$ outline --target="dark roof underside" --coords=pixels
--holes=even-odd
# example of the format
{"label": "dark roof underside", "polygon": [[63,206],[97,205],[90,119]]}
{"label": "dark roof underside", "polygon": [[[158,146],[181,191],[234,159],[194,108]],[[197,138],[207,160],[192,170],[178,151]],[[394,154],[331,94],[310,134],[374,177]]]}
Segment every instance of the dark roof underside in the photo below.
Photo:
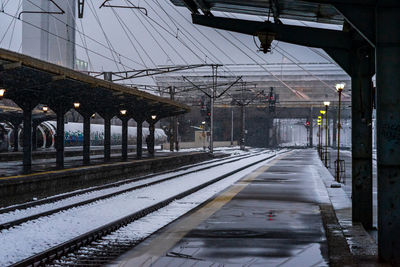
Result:
{"label": "dark roof underside", "polygon": [[[279,18],[291,19],[309,21],[333,24],[343,24],[343,17],[336,11],[334,7],[328,4],[324,4],[312,3],[295,0],[276,0],[278,6]],[[207,7],[212,11],[217,11],[239,13],[261,16],[268,16],[269,12],[272,18],[272,9],[270,13],[270,0],[248,0],[244,1],[240,0],[202,0]],[[184,0],[171,0],[172,3],[178,6],[185,6]]]}

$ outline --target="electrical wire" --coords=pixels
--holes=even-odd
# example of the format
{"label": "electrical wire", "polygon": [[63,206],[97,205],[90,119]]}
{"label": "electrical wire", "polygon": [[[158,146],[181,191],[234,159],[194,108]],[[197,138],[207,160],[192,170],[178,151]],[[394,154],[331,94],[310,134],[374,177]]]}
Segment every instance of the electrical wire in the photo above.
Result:
{"label": "electrical wire", "polygon": [[112,44],[107,35],[99,18],[96,10],[91,0],[88,3],[88,6],[90,10],[94,16],[104,36],[109,47],[110,52],[114,60],[114,62],[118,71],[120,71],[119,65],[120,65],[126,70],[125,66],[122,63],[120,59],[116,60],[116,57],[118,57],[118,54],[116,53],[114,54],[115,49],[114,49]]}
{"label": "electrical wire", "polygon": [[[90,40],[99,45],[107,49],[111,48],[109,46],[104,44],[81,31],[77,28],[71,25],[68,25],[66,24],[56,16],[53,14],[47,14],[56,20],[66,25],[66,27],[69,27],[76,32],[83,35]],[[142,66],[140,63],[126,56],[125,56],[114,50],[113,51],[114,53],[127,60],[131,62],[139,65]],[[28,0],[33,5],[38,8],[42,11],[46,11],[38,5]],[[81,46],[76,43],[74,43],[75,45]],[[53,34],[55,36],[61,38],[60,36],[57,36]],[[40,29],[45,30],[45,29],[40,28]],[[91,50],[90,50],[91,52],[93,51]]]}

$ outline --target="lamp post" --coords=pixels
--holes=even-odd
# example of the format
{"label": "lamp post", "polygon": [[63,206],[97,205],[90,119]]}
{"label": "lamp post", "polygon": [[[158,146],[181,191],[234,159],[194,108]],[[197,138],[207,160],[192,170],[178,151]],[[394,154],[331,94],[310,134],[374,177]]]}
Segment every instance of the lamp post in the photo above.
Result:
{"label": "lamp post", "polygon": [[328,142],[328,108],[330,104],[330,102],[329,101],[325,101],[324,103],[326,115],[325,118],[325,124],[326,122],[325,128],[326,132],[325,147],[325,167],[329,166],[327,165],[327,161],[328,149],[327,150]]}
{"label": "lamp post", "polygon": [[325,110],[320,110],[321,118],[321,134],[320,138],[321,138],[320,142],[321,142],[320,148],[321,160],[324,160],[323,146],[322,142],[323,144],[323,131],[324,127],[323,122],[324,124],[323,119],[324,119],[323,116],[324,114],[325,116],[326,112]]}
{"label": "lamp post", "polygon": [[320,151],[321,147],[321,118],[323,117],[319,116],[318,117],[317,123],[318,125],[318,152],[321,159],[321,149]]}
{"label": "lamp post", "polygon": [[202,133],[203,141],[203,149],[205,152],[206,148],[205,142],[206,138],[205,130],[206,122],[204,121],[202,121],[203,135]]}
{"label": "lamp post", "polygon": [[335,85],[338,92],[339,99],[338,108],[338,122],[337,126],[338,130],[338,134],[337,151],[336,170],[336,181],[339,182],[340,182],[339,172],[340,156],[340,141],[341,119],[341,95],[345,85],[344,83],[340,83]]}

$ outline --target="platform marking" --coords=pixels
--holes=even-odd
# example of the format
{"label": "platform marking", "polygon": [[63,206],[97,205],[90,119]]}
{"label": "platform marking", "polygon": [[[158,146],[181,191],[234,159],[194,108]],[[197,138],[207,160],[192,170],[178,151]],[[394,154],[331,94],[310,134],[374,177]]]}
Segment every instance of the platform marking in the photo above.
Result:
{"label": "platform marking", "polygon": [[252,181],[257,177],[266,171],[284,156],[290,155],[292,152],[281,155],[242,178],[226,189],[216,197],[210,201],[203,207],[194,212],[176,224],[166,230],[150,241],[148,245],[138,245],[138,247],[131,252],[123,256],[122,260],[118,261],[116,266],[150,266],[161,257],[166,255],[169,250],[194,228],[207,219],[229,202]]}

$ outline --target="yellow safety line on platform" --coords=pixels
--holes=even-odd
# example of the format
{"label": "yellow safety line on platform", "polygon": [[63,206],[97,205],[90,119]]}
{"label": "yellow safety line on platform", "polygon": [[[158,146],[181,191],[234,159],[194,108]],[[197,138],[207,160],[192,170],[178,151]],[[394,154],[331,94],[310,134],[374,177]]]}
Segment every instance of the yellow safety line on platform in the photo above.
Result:
{"label": "yellow safety line on platform", "polygon": [[237,182],[222,193],[209,202],[203,207],[183,219],[153,239],[147,244],[140,245],[130,253],[126,254],[118,264],[118,266],[150,266],[161,257],[166,255],[166,253],[190,231],[196,227],[202,222],[211,216],[229,202],[252,181],[267,170],[283,157],[292,153],[285,153],[263,166],[257,169]]}

